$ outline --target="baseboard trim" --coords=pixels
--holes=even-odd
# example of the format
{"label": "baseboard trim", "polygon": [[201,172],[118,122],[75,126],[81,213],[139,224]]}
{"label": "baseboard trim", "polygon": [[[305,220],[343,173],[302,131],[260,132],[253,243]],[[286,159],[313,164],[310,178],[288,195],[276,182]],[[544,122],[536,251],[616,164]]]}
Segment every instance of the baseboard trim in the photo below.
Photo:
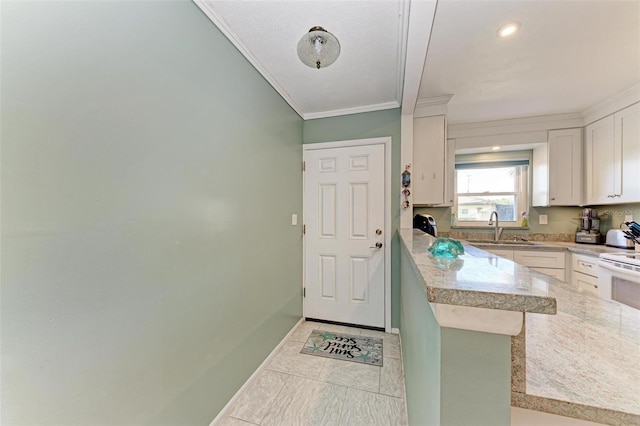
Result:
{"label": "baseboard trim", "polygon": [[210,424],[210,426],[215,426],[223,419],[239,397],[242,392],[249,387],[263,369],[265,369],[268,364],[285,342],[297,329],[304,321],[304,317],[302,317],[272,351],[267,357],[234,395],[217,415]]}
{"label": "baseboard trim", "polygon": [[403,348],[402,343],[402,336],[399,328],[393,328],[392,331],[394,334],[398,334],[399,341],[400,347],[400,357],[402,369],[402,373],[404,386],[404,399],[405,411],[407,418],[407,424],[409,424],[409,418],[408,420],[409,415],[407,401],[407,392],[406,385],[405,368],[405,364]]}

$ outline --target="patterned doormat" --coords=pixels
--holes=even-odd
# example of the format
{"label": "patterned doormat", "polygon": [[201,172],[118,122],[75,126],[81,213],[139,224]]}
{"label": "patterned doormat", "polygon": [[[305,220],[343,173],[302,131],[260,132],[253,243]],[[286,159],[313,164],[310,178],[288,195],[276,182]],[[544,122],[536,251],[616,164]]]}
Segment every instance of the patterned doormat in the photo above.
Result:
{"label": "patterned doormat", "polygon": [[313,330],[301,351],[304,354],[312,355],[368,364],[383,367],[383,340],[380,338],[361,336],[355,336],[341,333],[322,331],[324,330]]}

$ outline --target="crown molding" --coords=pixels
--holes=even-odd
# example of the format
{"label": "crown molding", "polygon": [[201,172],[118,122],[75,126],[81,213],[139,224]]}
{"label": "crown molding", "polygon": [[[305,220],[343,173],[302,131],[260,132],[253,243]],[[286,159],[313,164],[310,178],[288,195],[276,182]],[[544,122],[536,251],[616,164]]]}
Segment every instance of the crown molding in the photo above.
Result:
{"label": "crown molding", "polygon": [[490,121],[469,123],[449,124],[448,129],[448,137],[453,139],[516,133],[554,130],[583,127],[583,116],[579,113],[566,113],[564,114],[559,114]]}
{"label": "crown molding", "polygon": [[400,107],[400,103],[395,101],[386,103],[367,105],[342,109],[303,114],[302,117],[305,120],[324,118],[368,112],[398,108]]}
{"label": "crown molding", "polygon": [[446,105],[454,95],[452,94],[448,94],[444,95],[427,98],[417,100],[416,106],[417,108],[433,106],[438,105],[442,105],[442,104]]}
{"label": "crown molding", "polygon": [[404,86],[405,65],[407,56],[407,50],[409,27],[410,5],[411,4],[410,0],[401,0],[399,9],[399,13],[401,14],[402,18],[400,27],[398,31],[398,40],[399,38],[396,78],[396,100],[399,106],[402,101]]}
{"label": "crown molding", "polygon": [[414,117],[425,117],[439,115],[446,115],[448,112],[447,104],[451,99],[454,95],[452,94],[448,94],[439,96],[421,99],[417,101],[415,110]]}
{"label": "crown molding", "polygon": [[250,51],[240,40],[224,19],[220,16],[211,2],[204,0],[193,0],[194,2],[228,39],[253,66],[269,83],[301,118],[305,118],[301,109],[290,96],[287,92],[266,70],[251,53]]}
{"label": "crown molding", "polygon": [[585,126],[606,116],[616,112],[626,107],[635,103],[640,102],[640,82],[639,82],[615,94],[601,102],[594,105],[582,112],[583,122]]}

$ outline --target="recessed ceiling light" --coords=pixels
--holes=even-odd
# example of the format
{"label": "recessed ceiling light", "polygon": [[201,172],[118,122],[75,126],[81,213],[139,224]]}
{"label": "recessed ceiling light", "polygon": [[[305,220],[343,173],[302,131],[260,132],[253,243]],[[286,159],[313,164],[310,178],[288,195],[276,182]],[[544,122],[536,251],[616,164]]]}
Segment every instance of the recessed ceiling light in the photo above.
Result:
{"label": "recessed ceiling light", "polygon": [[500,150],[502,148],[499,146],[493,146],[491,149],[494,151]]}
{"label": "recessed ceiling light", "polygon": [[512,35],[518,31],[521,25],[517,22],[512,22],[506,24],[501,27],[500,28],[497,33],[498,37],[503,38],[507,37]]}

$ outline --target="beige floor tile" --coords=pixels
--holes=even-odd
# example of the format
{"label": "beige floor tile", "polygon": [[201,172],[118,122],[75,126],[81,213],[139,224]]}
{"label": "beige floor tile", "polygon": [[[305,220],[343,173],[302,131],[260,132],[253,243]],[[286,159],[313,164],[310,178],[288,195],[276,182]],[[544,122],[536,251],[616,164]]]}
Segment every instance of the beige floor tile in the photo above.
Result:
{"label": "beige floor tile", "polygon": [[287,340],[266,367],[269,370],[306,377],[311,378],[317,378],[327,358],[302,354],[300,352],[304,343]]}
{"label": "beige floor tile", "polygon": [[302,322],[298,327],[291,335],[288,340],[293,341],[306,342],[309,336],[313,329],[317,328],[319,324],[314,322]]}
{"label": "beige floor tile", "polygon": [[302,323],[290,337],[289,340],[304,342],[306,341],[313,330],[315,329],[327,331],[338,332],[359,336],[361,329],[353,327],[323,323],[312,321],[306,321]]}
{"label": "beige floor tile", "polygon": [[295,376],[290,376],[287,382],[275,400],[261,424],[265,426],[274,425],[337,425],[340,419],[341,409],[346,395],[347,387],[317,381]]}
{"label": "beige floor tile", "polygon": [[361,425],[365,426],[384,425],[388,426],[395,425],[407,425],[404,400],[384,395],[376,394],[356,389],[348,388],[347,395],[342,410],[340,425],[350,426]]}
{"label": "beige floor tile", "polygon": [[258,424],[266,414],[273,401],[281,390],[290,375],[270,370],[263,370],[246,390],[244,390],[232,408],[229,414],[231,417]]}
{"label": "beige floor tile", "polygon": [[383,357],[388,358],[401,359],[401,352],[399,336],[395,334],[389,334],[384,338],[383,351]]}
{"label": "beige floor tile", "polygon": [[[263,371],[245,391],[230,410],[229,415],[218,422],[216,426],[281,425],[407,425],[404,401],[404,382],[398,335],[369,330],[315,322],[303,322],[283,345]],[[303,354],[299,353],[313,329],[384,338],[384,367],[379,367]]]}
{"label": "beige floor tile", "polygon": [[364,329],[361,329],[361,335],[366,336],[383,338],[383,339],[389,336],[395,336],[395,335],[391,333],[387,333],[383,331],[374,330],[366,329],[362,328]]}
{"label": "beige floor tile", "polygon": [[253,423],[247,422],[242,420],[231,417],[225,417],[219,421],[215,423],[215,426],[250,426],[255,424]]}
{"label": "beige floor tile", "polygon": [[380,389],[379,393],[399,398],[404,398],[405,396],[404,380],[401,359],[385,358],[383,361],[383,367],[381,368]]}
{"label": "beige floor tile", "polygon": [[379,392],[381,367],[348,361],[341,360],[327,359],[321,372],[317,380],[345,386],[352,387],[373,392]]}

